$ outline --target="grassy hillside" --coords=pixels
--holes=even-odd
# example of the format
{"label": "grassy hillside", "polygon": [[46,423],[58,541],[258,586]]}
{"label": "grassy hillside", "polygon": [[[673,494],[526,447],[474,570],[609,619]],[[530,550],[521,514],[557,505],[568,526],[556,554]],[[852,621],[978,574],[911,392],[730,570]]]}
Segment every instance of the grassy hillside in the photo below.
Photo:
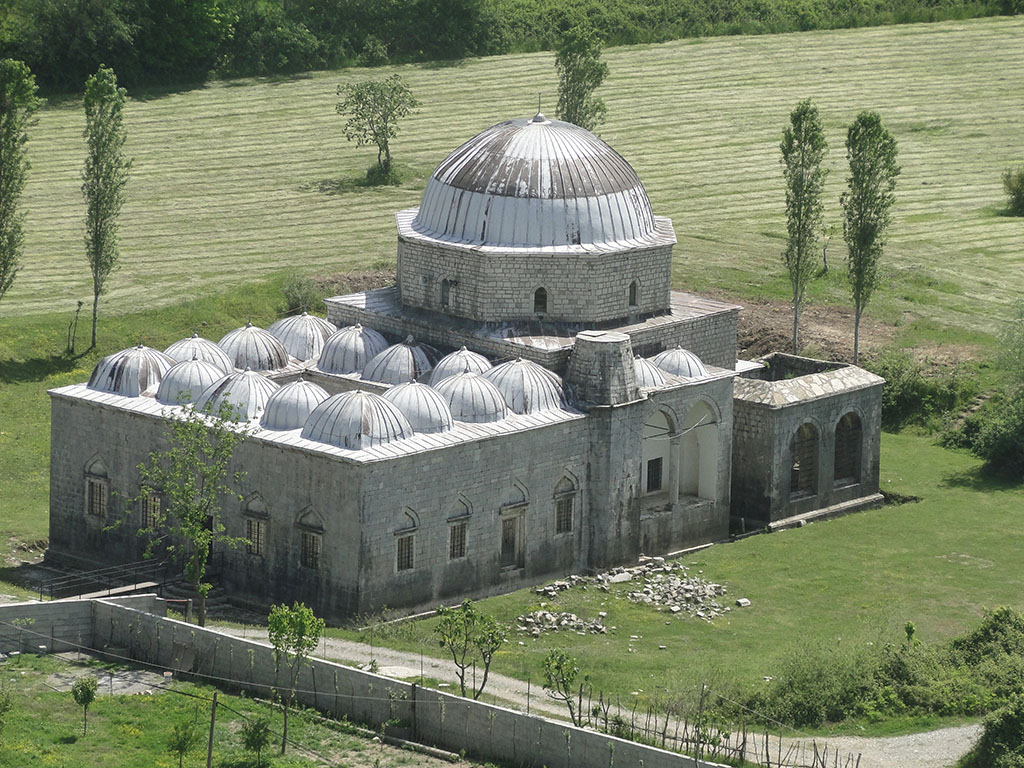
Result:
{"label": "grassy hillside", "polygon": [[[838,196],[843,186],[845,127],[861,108],[879,109],[900,142],[903,173],[888,252],[885,287],[868,313],[892,323],[988,332],[1020,292],[1024,221],[1002,216],[1001,169],[1021,160],[1024,126],[1015,74],[1024,66],[1024,17],[758,37],[713,38],[607,50],[611,76],[602,91],[610,113],[601,135],[635,165],[659,213],[673,218],[679,239],[674,275],[677,286],[726,293],[745,300],[786,295],[778,261],[783,227],[778,141],[789,111],[800,98],[811,95],[821,107],[832,149],[826,217],[838,226]],[[345,142],[334,107],[337,83],[390,73],[391,69],[316,73],[291,79],[223,82],[131,102],[127,115],[130,150],[137,160],[123,216],[123,269],[114,277],[103,311],[121,313],[173,303],[292,268],[308,272],[334,271],[394,259],[394,210],[416,205],[426,176],[447,152],[496,120],[531,114],[541,91],[545,110],[554,112],[555,82],[551,54],[527,54],[466,61],[455,65],[398,68],[425,106],[404,124],[394,152],[412,178],[403,188],[353,189],[351,183],[374,160],[375,152]],[[67,100],[44,109],[29,144],[33,170],[25,195],[27,215],[25,268],[0,306],[0,317],[71,311],[90,291],[82,248],[79,173],[83,156],[81,104]],[[811,291],[816,300],[845,301],[844,281],[837,271]],[[842,255],[840,227],[829,253],[837,265]]]}

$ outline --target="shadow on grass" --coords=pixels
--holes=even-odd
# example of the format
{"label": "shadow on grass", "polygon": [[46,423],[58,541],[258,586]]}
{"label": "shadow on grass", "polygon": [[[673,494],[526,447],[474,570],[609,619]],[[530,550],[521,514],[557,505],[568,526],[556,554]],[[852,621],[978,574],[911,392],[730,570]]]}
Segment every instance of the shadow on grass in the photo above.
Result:
{"label": "shadow on grass", "polygon": [[312,191],[328,195],[337,195],[351,193],[362,189],[385,188],[397,188],[406,186],[419,187],[415,182],[421,181],[420,175],[405,167],[393,167],[389,172],[381,171],[375,163],[364,174],[309,182],[298,187],[302,191]]}
{"label": "shadow on grass", "polygon": [[63,353],[17,361],[5,360],[0,362],[0,382],[10,384],[34,381],[41,381],[54,374],[66,372],[74,369],[77,363],[88,352],[82,352],[74,355]]}
{"label": "shadow on grass", "polygon": [[62,736],[57,739],[57,743],[63,744],[67,745],[76,743],[78,739],[78,735],[68,735]]}
{"label": "shadow on grass", "polygon": [[1001,473],[983,466],[979,466],[966,470],[946,474],[941,481],[941,487],[960,488],[975,491],[1004,491],[1017,489],[1023,486],[1021,479],[1005,473]]}

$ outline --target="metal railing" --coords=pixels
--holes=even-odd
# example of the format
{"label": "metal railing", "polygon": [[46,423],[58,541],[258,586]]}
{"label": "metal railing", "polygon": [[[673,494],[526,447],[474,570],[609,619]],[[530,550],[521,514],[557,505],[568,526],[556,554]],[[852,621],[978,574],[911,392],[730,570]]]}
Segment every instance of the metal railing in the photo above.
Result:
{"label": "metal railing", "polygon": [[58,599],[104,591],[110,593],[116,590],[120,592],[129,591],[131,587],[155,582],[162,589],[169,582],[169,576],[176,580],[180,578],[179,574],[171,570],[169,561],[144,560],[132,563],[116,565],[90,571],[78,572],[40,582],[38,590],[40,599]]}

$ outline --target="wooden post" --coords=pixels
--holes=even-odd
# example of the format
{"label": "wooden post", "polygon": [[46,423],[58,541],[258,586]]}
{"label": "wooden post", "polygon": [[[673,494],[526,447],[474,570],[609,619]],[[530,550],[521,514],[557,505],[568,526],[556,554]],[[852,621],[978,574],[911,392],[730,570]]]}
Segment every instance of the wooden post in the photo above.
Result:
{"label": "wooden post", "polygon": [[411,730],[412,740],[416,741],[418,737],[417,718],[417,695],[418,685],[412,682],[411,687],[410,701],[411,711]]}
{"label": "wooden post", "polygon": [[206,764],[207,768],[212,768],[212,753],[214,729],[217,705],[217,692],[215,691],[213,696],[208,742],[208,752]]}

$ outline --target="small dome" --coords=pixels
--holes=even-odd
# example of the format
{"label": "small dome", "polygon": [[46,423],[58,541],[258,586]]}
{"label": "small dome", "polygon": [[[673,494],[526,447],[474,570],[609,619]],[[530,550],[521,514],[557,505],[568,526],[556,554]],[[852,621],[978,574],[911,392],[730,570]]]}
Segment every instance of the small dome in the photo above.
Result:
{"label": "small dome", "polygon": [[235,369],[227,354],[215,343],[194,333],[191,337],[175,342],[165,349],[165,353],[178,362],[190,361],[194,359],[209,363],[222,370],[223,373],[233,373]]}
{"label": "small dome", "polygon": [[319,370],[329,373],[341,374],[360,373],[373,357],[387,349],[388,345],[384,337],[373,329],[356,324],[338,329],[326,340],[317,364]]}
{"label": "small dome", "polygon": [[439,393],[429,386],[418,382],[408,382],[394,386],[381,396],[393,404],[406,416],[416,433],[434,433],[446,431],[452,428],[453,424],[452,414],[447,402]]}
{"label": "small dome", "polygon": [[268,328],[268,332],[279,340],[289,355],[302,361],[318,358],[325,342],[337,329],[333,324],[319,317],[303,312],[302,314],[289,317],[277,321]]}
{"label": "small dome", "polygon": [[433,368],[433,361],[437,359],[437,352],[431,347],[415,342],[412,336],[408,336],[405,342],[391,346],[371,359],[363,370],[362,376],[365,380],[389,384],[399,384],[418,379],[428,373]]}
{"label": "small dome", "polygon": [[288,365],[288,353],[278,339],[265,330],[250,323],[245,326],[230,332],[223,337],[218,343],[236,368],[256,371],[281,369]]}
{"label": "small dome", "polygon": [[415,433],[406,417],[391,403],[377,395],[363,391],[351,391],[332,396],[318,405],[308,417],[301,433],[304,438],[354,450],[365,449],[410,437]]}
{"label": "small dome", "polygon": [[430,384],[435,385],[445,378],[468,370],[473,372],[482,374],[492,367],[490,361],[485,357],[462,346],[459,350],[449,354],[440,360],[431,373],[430,378]]}
{"label": "small dome", "polygon": [[562,384],[561,379],[555,374],[537,363],[520,358],[497,366],[482,374],[483,378],[495,385],[512,411],[519,414],[524,414],[547,410],[558,409],[563,405]]}
{"label": "small dome", "polygon": [[175,365],[176,361],[162,352],[141,344],[104,357],[95,367],[86,386],[91,389],[131,397],[154,394],[166,372]]}
{"label": "small dome", "polygon": [[155,396],[159,402],[170,405],[179,405],[193,402],[210,386],[225,377],[225,372],[220,368],[206,361],[196,358],[174,364],[164,375]]}
{"label": "small dome", "polygon": [[638,355],[634,357],[634,367],[637,386],[641,388],[657,388],[665,385],[666,381],[664,374],[655,364]]}
{"label": "small dome", "polygon": [[471,372],[466,372],[445,378],[434,387],[447,402],[454,420],[475,423],[493,422],[506,418],[508,414],[508,407],[500,391],[489,381],[478,374]]}
{"label": "small dome", "polygon": [[195,402],[195,409],[217,415],[225,405],[233,411],[233,420],[248,421],[256,418],[263,412],[270,397],[279,389],[279,385],[256,372],[247,370],[226,376],[206,389]]}
{"label": "small dome", "polygon": [[663,371],[678,376],[689,378],[703,378],[708,376],[708,372],[701,360],[693,353],[678,346],[673,349],[664,351],[651,358],[651,362]]}
{"label": "small dome", "polygon": [[278,430],[290,430],[302,427],[309,415],[318,405],[329,397],[327,391],[314,383],[303,380],[297,380],[283,386],[272,394],[268,400],[261,421],[261,426],[267,429]]}

